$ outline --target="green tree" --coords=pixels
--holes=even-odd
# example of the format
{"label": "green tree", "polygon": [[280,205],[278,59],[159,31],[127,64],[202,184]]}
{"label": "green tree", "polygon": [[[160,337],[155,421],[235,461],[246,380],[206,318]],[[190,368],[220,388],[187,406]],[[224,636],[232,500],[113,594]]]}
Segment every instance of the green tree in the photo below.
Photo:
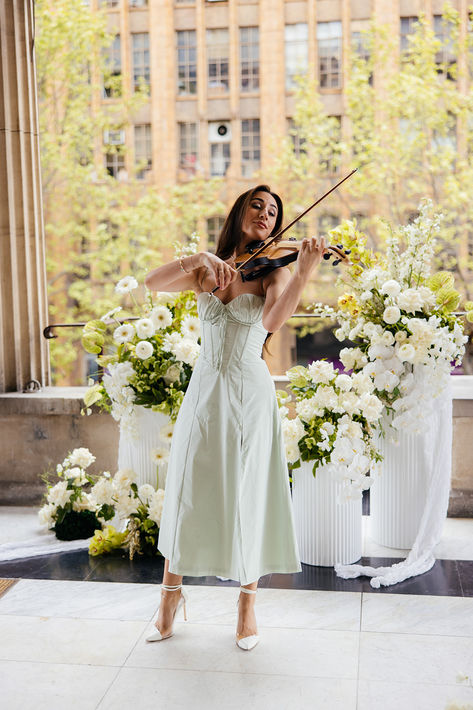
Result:
{"label": "green tree", "polygon": [[[163,253],[175,239],[186,240],[195,228],[202,213],[224,207],[218,201],[220,182],[196,178],[182,185],[170,185],[161,191],[137,178],[140,164],[121,180],[108,173],[105,164],[105,155],[114,156],[118,166],[126,154],[124,145],[104,144],[104,137],[118,131],[131,131],[135,114],[148,100],[147,86],[142,81],[136,92],[127,91],[131,78],[120,74],[110,57],[114,36],[108,32],[105,11],[94,11],[80,0],[37,0],[35,4],[36,29],[35,46],[36,51],[44,214],[47,251],[47,265],[51,322],[77,322],[100,316],[117,302],[113,284],[124,274],[130,272],[140,281],[148,270],[161,262]],[[54,383],[59,384],[83,384],[75,361],[82,355],[79,329],[61,329],[59,339],[51,341],[51,357]]]}

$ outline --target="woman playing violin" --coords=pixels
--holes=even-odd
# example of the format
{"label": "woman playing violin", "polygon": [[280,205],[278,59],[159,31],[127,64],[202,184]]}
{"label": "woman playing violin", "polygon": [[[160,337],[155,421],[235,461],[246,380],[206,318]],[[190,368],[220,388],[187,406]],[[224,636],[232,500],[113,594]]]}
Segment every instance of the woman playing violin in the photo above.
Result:
{"label": "woman playing violin", "polygon": [[265,240],[280,229],[283,215],[282,200],[265,185],[260,185],[237,198],[226,220],[218,241],[216,253],[202,252],[181,258],[151,271],[144,281],[151,290],[170,291],[193,290],[196,294],[202,330],[201,350],[177,419],[172,440],[158,547],[165,559],[161,601],[154,633],[146,640],[155,641],[170,637],[176,612],[188,597],[182,587],[182,575],[198,576],[213,575],[240,581],[236,641],[240,648],[250,650],[258,641],[254,604],[259,577],[265,574],[301,571],[293,518],[282,434],[273,382],[261,354],[266,335],[280,329],[297,308],[304,287],[326,250],[325,238],[303,239],[292,274],[288,267],[281,267],[258,279],[244,282],[234,267],[235,260],[251,242]]}

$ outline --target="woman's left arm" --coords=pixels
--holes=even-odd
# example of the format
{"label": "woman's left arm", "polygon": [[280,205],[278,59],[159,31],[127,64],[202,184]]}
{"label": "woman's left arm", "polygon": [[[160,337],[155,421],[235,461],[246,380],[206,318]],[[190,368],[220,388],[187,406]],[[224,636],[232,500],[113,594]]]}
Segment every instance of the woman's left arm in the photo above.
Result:
{"label": "woman's left arm", "polygon": [[267,276],[267,285],[265,293],[265,303],[262,320],[264,328],[269,332],[277,332],[294,313],[297,307],[304,288],[313,270],[320,262],[325,251],[325,237],[304,239],[296,263],[296,268],[292,275],[287,267],[277,268]]}

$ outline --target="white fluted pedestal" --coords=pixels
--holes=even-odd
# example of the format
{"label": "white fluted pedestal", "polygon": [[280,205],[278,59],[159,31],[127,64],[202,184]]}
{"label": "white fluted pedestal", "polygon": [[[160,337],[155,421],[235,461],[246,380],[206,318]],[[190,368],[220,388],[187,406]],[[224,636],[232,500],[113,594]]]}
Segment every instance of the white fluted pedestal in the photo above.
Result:
{"label": "white fluted pedestal", "polygon": [[[451,445],[452,417],[451,390],[448,386],[444,392],[436,398],[434,410],[428,420],[425,432],[417,434],[411,434],[404,430],[398,432],[398,444],[392,443],[392,433],[386,420],[384,424],[386,437],[379,437],[377,444],[384,461],[376,465],[376,475],[370,489],[370,518],[372,539],[381,545],[399,549],[411,549],[420,533],[423,516],[427,520],[431,510],[439,508],[440,521],[445,517],[451,471]],[[436,487],[446,492],[447,497],[445,505],[445,493],[431,493]],[[431,520],[428,527],[432,527],[434,521]],[[438,498],[442,499],[441,506]]]}
{"label": "white fluted pedestal", "polygon": [[338,563],[350,564],[360,559],[362,552],[362,499],[343,503],[337,502],[342,484],[334,480],[325,467],[319,467],[315,479],[313,475],[311,462],[302,462],[301,468],[292,471],[292,495],[296,533],[302,563],[320,566],[332,566]]}
{"label": "white fluted pedestal", "polygon": [[140,406],[136,406],[137,428],[138,435],[135,439],[120,429],[118,460],[118,469],[129,468],[133,469],[137,475],[137,485],[148,483],[155,487],[164,488],[165,484],[166,467],[161,468],[158,476],[157,464],[151,459],[151,450],[159,448],[169,448],[169,445],[160,438],[160,430],[170,422],[168,415]]}

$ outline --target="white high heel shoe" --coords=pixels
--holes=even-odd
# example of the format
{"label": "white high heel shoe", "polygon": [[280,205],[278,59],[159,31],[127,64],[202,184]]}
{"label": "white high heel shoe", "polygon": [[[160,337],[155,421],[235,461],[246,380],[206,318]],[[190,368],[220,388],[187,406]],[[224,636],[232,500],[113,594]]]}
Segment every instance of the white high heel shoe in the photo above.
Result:
{"label": "white high heel shoe", "polygon": [[[173,622],[181,606],[183,606],[184,621],[187,620],[186,607],[186,602],[188,601],[188,597],[183,588],[182,589],[182,584],[171,586],[173,585],[168,585],[162,584],[162,589],[169,591],[176,591],[181,588],[181,595],[180,597],[174,613]],[[170,637],[173,635],[173,631],[169,634],[165,636],[162,635],[160,631],[156,627],[156,631],[146,638],[146,641],[149,642],[160,641]]]}
{"label": "white high heel shoe", "polygon": [[[255,647],[259,640],[259,636],[255,634],[249,636],[238,639],[238,635],[236,641],[237,645],[244,650],[250,650]],[[240,591],[250,594],[256,594],[256,590],[251,590],[244,587],[240,585]],[[239,597],[237,601],[237,607],[239,603]]]}

